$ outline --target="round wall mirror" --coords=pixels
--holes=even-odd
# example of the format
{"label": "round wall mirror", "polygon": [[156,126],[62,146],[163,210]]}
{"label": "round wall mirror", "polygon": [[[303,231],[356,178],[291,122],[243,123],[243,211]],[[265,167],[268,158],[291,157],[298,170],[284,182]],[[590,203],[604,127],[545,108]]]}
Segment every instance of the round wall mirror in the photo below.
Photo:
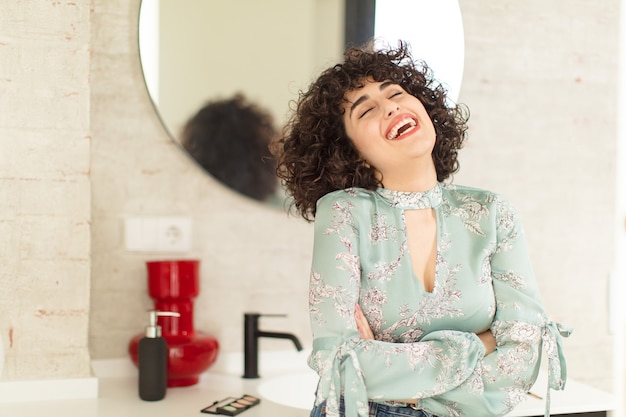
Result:
{"label": "round wall mirror", "polygon": [[[457,0],[386,0],[382,1],[328,0],[232,0],[220,2],[201,0],[143,0],[140,7],[139,44],[141,62],[148,90],[158,114],[169,134],[208,173],[235,191],[265,203],[283,207],[283,194],[275,177],[266,173],[274,170],[272,158],[262,152],[267,140],[279,132],[288,115],[290,102],[298,98],[298,90],[305,90],[319,72],[340,60],[346,43],[346,27],[373,24],[370,31],[381,43],[396,44],[399,38],[410,42],[415,57],[425,60],[433,70],[436,78],[447,85],[452,99],[457,99],[463,72],[464,46],[461,12]],[[359,11],[360,16],[354,16],[354,4],[365,4],[369,6]]]}

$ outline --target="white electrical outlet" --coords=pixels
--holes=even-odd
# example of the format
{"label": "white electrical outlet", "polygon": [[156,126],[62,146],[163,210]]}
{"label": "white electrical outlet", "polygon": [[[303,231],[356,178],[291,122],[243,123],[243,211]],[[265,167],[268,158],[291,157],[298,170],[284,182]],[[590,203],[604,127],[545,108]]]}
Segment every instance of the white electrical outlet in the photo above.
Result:
{"label": "white electrical outlet", "polygon": [[191,219],[186,217],[161,217],[157,219],[156,231],[157,229],[157,251],[162,252],[188,252],[191,248]]}
{"label": "white electrical outlet", "polygon": [[191,218],[185,217],[135,217],[135,218],[125,218],[125,246],[128,251],[149,252],[186,252],[191,250],[192,242],[192,223]]}

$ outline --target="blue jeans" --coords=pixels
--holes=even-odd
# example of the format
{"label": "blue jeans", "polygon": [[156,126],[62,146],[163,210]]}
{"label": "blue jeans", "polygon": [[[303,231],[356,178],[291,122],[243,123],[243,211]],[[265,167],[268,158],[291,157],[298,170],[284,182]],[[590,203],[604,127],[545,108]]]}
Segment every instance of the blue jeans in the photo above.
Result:
{"label": "blue jeans", "polygon": [[[438,417],[436,416],[421,410],[416,410],[409,407],[400,407],[385,405],[373,402],[369,402],[369,417]],[[326,417],[325,408],[325,401],[319,405],[313,408],[310,414],[310,417]],[[345,416],[345,408],[343,399],[341,399],[339,409],[341,417]]]}

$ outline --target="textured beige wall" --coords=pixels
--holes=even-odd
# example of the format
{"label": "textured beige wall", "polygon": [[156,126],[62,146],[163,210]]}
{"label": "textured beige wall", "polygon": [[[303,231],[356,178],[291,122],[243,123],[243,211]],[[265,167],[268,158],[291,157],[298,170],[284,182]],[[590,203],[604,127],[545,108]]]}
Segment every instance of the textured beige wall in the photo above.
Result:
{"label": "textured beige wall", "polygon": [[[203,174],[168,138],[154,113],[140,74],[136,35],[139,0],[94,0],[89,41],[89,2],[0,2],[0,57],[2,64],[0,104],[0,227],[3,238],[0,254],[0,331],[8,351],[4,379],[85,374],[87,318],[89,310],[89,350],[93,359],[125,357],[127,343],[145,324],[144,310],[151,305],[145,290],[145,261],[162,256],[127,253],[123,246],[123,218],[130,215],[184,215],[194,218],[193,251],[185,256],[202,259],[202,292],[196,303],[196,328],[216,334],[224,351],[241,351],[242,312],[289,313],[289,318],[264,319],[264,328],[293,331],[309,344],[306,290],[312,237],[310,225],[236,195]],[[606,389],[611,389],[612,339],[607,330],[607,277],[612,261],[612,222],[614,197],[618,0],[491,1],[461,0],[466,36],[466,71],[460,99],[471,107],[471,140],[463,153],[457,182],[493,189],[506,195],[522,210],[544,299],[553,318],[574,326],[575,333],[565,344],[571,376]],[[284,340],[263,347],[286,348]],[[91,300],[87,297],[91,274]]]}
{"label": "textured beige wall", "polygon": [[90,86],[89,82],[90,2],[14,2],[0,0],[0,334],[5,353],[4,379],[43,379],[57,377],[81,377],[90,375],[88,344],[90,273]]}

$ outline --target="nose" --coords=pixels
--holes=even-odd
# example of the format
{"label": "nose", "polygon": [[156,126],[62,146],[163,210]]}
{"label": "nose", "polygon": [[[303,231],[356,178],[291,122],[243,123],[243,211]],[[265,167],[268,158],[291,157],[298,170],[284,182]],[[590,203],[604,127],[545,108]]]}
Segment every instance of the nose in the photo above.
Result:
{"label": "nose", "polygon": [[399,105],[396,103],[390,100],[386,100],[385,107],[385,116],[388,118],[394,115],[399,109]]}

